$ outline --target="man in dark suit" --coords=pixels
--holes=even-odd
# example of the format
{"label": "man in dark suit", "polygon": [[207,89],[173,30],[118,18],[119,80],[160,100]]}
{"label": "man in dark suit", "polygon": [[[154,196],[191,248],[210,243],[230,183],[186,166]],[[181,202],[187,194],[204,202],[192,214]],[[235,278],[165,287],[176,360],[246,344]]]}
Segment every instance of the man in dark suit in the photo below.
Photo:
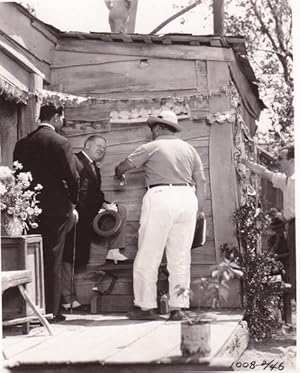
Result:
{"label": "man in dark suit", "polygon": [[66,318],[60,313],[60,306],[62,287],[62,262],[65,240],[68,226],[73,214],[73,209],[77,201],[78,191],[78,174],[76,169],[75,160],[70,144],[67,139],[55,132],[62,127],[64,122],[64,116],[63,107],[49,103],[41,107],[40,116],[40,124],[38,128],[27,136],[16,143],[14,154],[14,159],[22,163],[24,170],[31,172],[36,183],[40,183],[43,187],[40,197],[40,205],[42,212],[40,216],[39,231],[42,235],[43,241],[45,288],[46,312],[54,315],[54,321],[62,321]]}
{"label": "man in dark suit", "polygon": [[[109,238],[109,250],[107,254],[106,259],[115,263],[124,261],[129,259],[118,250],[125,247],[125,229],[127,212],[125,207],[119,204],[118,206],[105,200],[104,194],[101,189],[101,177],[99,168],[97,164],[105,154],[106,146],[106,139],[99,135],[92,135],[86,139],[83,150],[76,154],[76,166],[80,176],[79,198],[76,207],[79,215],[79,219],[76,228],[76,238],[75,267],[78,271],[84,269],[89,260],[91,240],[96,236],[93,230],[92,223],[94,218],[101,209],[113,210],[118,212],[121,217],[121,226],[119,232],[114,236]],[[80,304],[70,292],[71,276],[71,264],[73,261],[74,227],[70,232],[67,237],[64,255],[64,287],[63,292],[64,300],[63,307],[67,309],[71,308],[71,297],[72,299],[72,309],[79,309]]]}

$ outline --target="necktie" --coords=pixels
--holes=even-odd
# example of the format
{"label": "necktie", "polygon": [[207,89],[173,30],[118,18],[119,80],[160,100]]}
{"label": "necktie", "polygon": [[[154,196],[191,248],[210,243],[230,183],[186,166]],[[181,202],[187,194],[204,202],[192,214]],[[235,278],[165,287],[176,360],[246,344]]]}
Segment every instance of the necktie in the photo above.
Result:
{"label": "necktie", "polygon": [[100,181],[100,172],[98,167],[97,166],[95,160],[92,164],[92,167],[96,176],[97,180],[97,183],[101,182]]}

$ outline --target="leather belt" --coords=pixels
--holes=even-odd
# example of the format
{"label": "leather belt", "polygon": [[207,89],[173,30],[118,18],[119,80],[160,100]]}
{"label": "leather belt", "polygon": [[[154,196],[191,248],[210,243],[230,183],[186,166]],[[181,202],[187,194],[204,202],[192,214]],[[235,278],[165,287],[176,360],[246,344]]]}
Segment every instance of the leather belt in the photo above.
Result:
{"label": "leather belt", "polygon": [[169,184],[165,183],[160,183],[158,184],[154,184],[147,186],[147,189],[154,188],[152,187],[165,186],[191,186],[191,184],[187,183],[167,183]]}

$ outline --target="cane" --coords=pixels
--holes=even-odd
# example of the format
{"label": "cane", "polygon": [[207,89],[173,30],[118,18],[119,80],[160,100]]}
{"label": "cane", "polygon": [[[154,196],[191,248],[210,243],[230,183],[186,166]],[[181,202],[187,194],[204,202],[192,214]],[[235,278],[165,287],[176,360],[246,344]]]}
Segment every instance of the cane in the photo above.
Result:
{"label": "cane", "polygon": [[76,233],[77,223],[77,219],[75,219],[74,227],[73,246],[72,260],[71,279],[71,287],[70,306],[70,311],[71,315],[73,311],[73,304],[74,286],[74,282],[75,266],[76,248]]}

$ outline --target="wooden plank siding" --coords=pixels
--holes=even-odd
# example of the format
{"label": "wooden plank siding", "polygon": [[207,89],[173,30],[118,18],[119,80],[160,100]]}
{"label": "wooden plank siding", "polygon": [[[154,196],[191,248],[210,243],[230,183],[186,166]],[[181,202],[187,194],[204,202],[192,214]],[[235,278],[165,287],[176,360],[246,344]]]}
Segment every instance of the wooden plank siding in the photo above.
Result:
{"label": "wooden plank siding", "polygon": [[0,164],[3,165],[12,166],[13,158],[12,150],[18,138],[18,114],[19,110],[18,105],[3,100],[0,95]]}
{"label": "wooden plank siding", "polygon": [[44,27],[36,27],[37,22],[34,22],[28,15],[21,12],[19,8],[8,2],[2,2],[0,5],[0,13],[5,14],[5,17],[1,17],[1,23],[0,30],[16,41],[20,45],[41,61],[45,61],[48,65],[52,62],[54,47],[58,39]]}
{"label": "wooden plank siding", "polygon": [[[91,133],[103,135],[107,140],[107,148],[105,156],[101,161],[102,188],[107,199],[113,201],[124,204],[126,206],[128,214],[128,222],[126,232],[126,245],[127,249],[126,253],[131,259],[135,256],[137,245],[137,236],[142,200],[146,190],[144,176],[142,169],[134,169],[127,174],[127,183],[125,187],[118,187],[113,182],[114,169],[117,164],[124,159],[138,146],[151,140],[150,135],[150,131],[145,123],[142,123],[133,125],[129,124],[121,130],[115,129],[113,124],[110,131],[100,132],[90,130],[88,135],[84,135],[78,136],[78,133],[74,136],[69,132],[67,136],[72,145],[74,152],[81,150],[85,140]],[[209,185],[208,158],[209,128],[204,122],[195,123],[189,120],[180,121],[185,130],[179,136],[194,146],[200,155],[202,159],[207,180]],[[205,211],[207,218],[207,242],[204,248],[194,249],[193,256],[193,264],[211,263],[215,263],[215,250],[213,242],[213,228],[211,204],[211,193],[208,186],[206,196]]]}
{"label": "wooden plank siding", "polygon": [[197,60],[195,59],[218,61],[232,61],[233,57],[230,48],[225,48],[206,46],[173,45],[146,44],[142,43],[130,43],[114,42],[110,43],[105,41],[87,39],[81,40],[74,38],[64,38],[63,35],[56,47],[56,51],[82,53],[89,53],[109,54],[127,56],[138,56],[142,58],[148,58],[152,57],[157,58],[166,58],[174,60],[180,59],[189,60]]}
{"label": "wooden plank siding", "polygon": [[[62,38],[56,47],[51,71],[52,85],[48,88],[76,95],[97,98],[79,105],[67,106],[65,111],[68,124],[64,132],[71,142],[75,153],[81,149],[86,138],[93,134],[102,134],[107,140],[107,149],[105,157],[101,161],[102,186],[106,199],[124,204],[128,211],[128,218],[126,238],[126,254],[130,258],[134,258],[137,250],[138,230],[142,199],[145,192],[145,182],[142,169],[134,169],[127,174],[127,184],[123,188],[113,185],[114,167],[140,145],[151,140],[151,134],[145,122],[147,115],[160,108],[168,98],[182,98],[186,95],[206,95],[230,82],[228,63],[234,57],[225,48],[143,44],[134,43],[104,42],[100,40],[77,40],[70,38]],[[207,190],[204,211],[207,217],[207,241],[204,246],[193,250],[191,275],[192,281],[211,274],[211,266],[220,260],[220,244],[234,241],[234,229],[231,218],[235,201],[235,183],[234,168],[231,157],[233,136],[229,124],[208,126],[203,118],[209,113],[221,112],[230,108],[229,98],[224,94],[204,99],[195,99],[195,102],[188,101],[188,111],[183,119],[178,117],[185,130],[178,135],[195,147],[202,159],[207,182]],[[94,244],[91,252],[90,269],[95,268],[97,262],[105,261],[107,247]],[[237,294],[240,287],[234,283],[228,306],[239,306]],[[130,120],[130,112],[144,110],[146,114],[144,118]],[[77,285],[91,287],[90,280],[80,279]],[[123,113],[120,122],[115,121],[112,112]],[[130,278],[125,288],[129,293],[133,290]],[[202,305],[209,305],[203,296]]]}
{"label": "wooden plank siding", "polygon": [[[94,55],[87,54],[87,61],[86,63],[81,60],[82,65],[75,65],[68,62],[57,67],[51,68],[52,76],[51,89],[83,96],[106,97],[128,98],[137,96],[142,97],[158,97],[169,96],[174,92],[178,94],[196,94],[196,80],[195,61],[181,60],[172,60],[161,58],[122,58],[104,55],[104,62],[99,62],[99,57],[92,63],[88,62]],[[197,73],[200,78],[197,91],[206,93],[206,66],[205,61],[200,61],[198,65]]]}

